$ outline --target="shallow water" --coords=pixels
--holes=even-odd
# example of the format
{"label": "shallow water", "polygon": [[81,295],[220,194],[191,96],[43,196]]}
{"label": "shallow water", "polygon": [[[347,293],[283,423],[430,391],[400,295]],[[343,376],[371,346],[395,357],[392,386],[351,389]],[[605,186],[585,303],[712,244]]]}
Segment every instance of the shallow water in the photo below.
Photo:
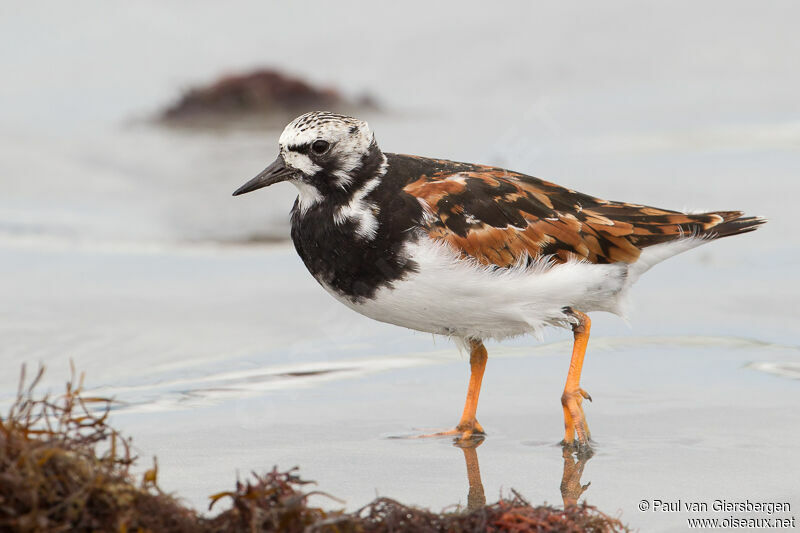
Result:
{"label": "shallow water", "polygon": [[[247,5],[248,14],[209,6],[194,8],[191,24],[185,24],[185,6],[142,3],[111,9],[99,2],[80,17],[60,5],[18,8],[0,18],[0,43],[25,53],[0,56],[0,68],[16,72],[0,89],[0,358],[0,402],[7,403],[15,391],[20,363],[48,365],[46,385],[56,388],[68,377],[69,360],[86,373],[90,389],[119,399],[113,422],[131,435],[142,457],[159,456],[161,486],[203,509],[209,496],[254,470],[293,466],[355,510],[378,494],[437,509],[468,500],[467,466],[479,461],[484,496],[490,502],[513,487],[533,503],[562,503],[561,393],[570,351],[567,333],[554,330],[543,343],[523,338],[492,345],[478,416],[489,435],[473,455],[444,440],[391,439],[449,427],[458,419],[468,377],[468,363],[449,341],[369,321],[335,303],[309,276],[285,239],[293,191],[288,184],[233,200],[229,193],[273,159],[278,131],[186,131],[157,128],[142,120],[187,85],[239,67],[270,63],[343,88],[349,94],[371,91],[386,109],[367,116],[383,149],[509,166],[597,195],[672,208],[742,209],[771,219],[759,232],[714,243],[660,264],[637,284],[629,325],[614,316],[596,314],[582,382],[595,399],[586,409],[596,443],[595,457],[568,469],[571,489],[582,466],[583,499],[643,530],[684,530],[686,515],[638,511],[641,499],[800,501],[796,461],[800,431],[797,404],[800,248],[793,216],[800,187],[800,125],[795,4],[771,4],[771,10],[727,3],[715,5],[675,4],[669,12],[625,2],[580,8],[509,5],[505,10],[481,13],[464,3],[409,6],[388,15],[355,3],[346,11],[316,3],[314,16],[293,7]],[[389,20],[403,31],[387,32],[377,21]],[[264,32],[263,19],[283,21]]]}

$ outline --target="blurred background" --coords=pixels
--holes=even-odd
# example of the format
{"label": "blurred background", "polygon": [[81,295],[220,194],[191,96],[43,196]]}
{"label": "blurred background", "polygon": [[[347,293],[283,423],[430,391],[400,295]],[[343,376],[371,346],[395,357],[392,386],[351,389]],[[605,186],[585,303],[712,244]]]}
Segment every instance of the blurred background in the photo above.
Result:
{"label": "blurred background", "polygon": [[[65,380],[72,359],[92,390],[120,400],[115,419],[144,456],[158,455],[163,488],[204,509],[208,495],[230,485],[238,472],[294,466],[355,509],[379,494],[435,509],[465,501],[467,482],[461,453],[446,442],[386,438],[455,424],[467,384],[468,364],[451,343],[361,318],[331,299],[306,272],[288,240],[288,212],[296,193],[288,183],[236,199],[230,193],[274,159],[280,130],[294,115],[324,106],[368,119],[383,150],[504,166],[602,197],[675,209],[739,209],[771,220],[758,232],[709,244],[659,266],[638,282],[630,322],[598,314],[582,381],[596,400],[586,409],[599,449],[584,473],[585,500],[648,530],[683,528],[683,521],[636,510],[645,497],[796,499],[800,486],[777,461],[800,449],[797,404],[800,240],[794,215],[800,191],[800,41],[796,33],[800,7],[796,2],[545,3],[407,2],[396,6],[364,2],[97,2],[0,4],[0,380],[0,401],[7,403],[15,393],[21,364],[47,366],[46,385],[55,388]],[[490,436],[478,451],[488,500],[513,486],[533,502],[558,502],[562,467],[560,394],[569,361],[568,334],[554,331],[543,344],[527,338],[491,345],[479,417]],[[272,72],[263,86],[248,74]]]}

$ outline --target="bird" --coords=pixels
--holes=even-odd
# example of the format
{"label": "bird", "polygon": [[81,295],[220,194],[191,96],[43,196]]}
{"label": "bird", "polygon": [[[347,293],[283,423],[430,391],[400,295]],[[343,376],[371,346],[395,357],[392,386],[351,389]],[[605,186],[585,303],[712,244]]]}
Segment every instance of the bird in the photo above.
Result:
{"label": "bird", "polygon": [[486,435],[475,416],[488,355],[484,342],[529,334],[540,337],[546,327],[571,329],[574,342],[561,403],[564,421],[563,445],[591,449],[591,436],[582,403],[593,398],[581,387],[580,378],[591,327],[590,312],[605,311],[624,316],[629,287],[650,267],[672,256],[719,238],[748,233],[767,221],[735,210],[690,213],[597,198],[529,175],[496,167],[381,151],[367,122],[325,110],[302,114],[287,125],[279,137],[279,153],[276,160],[234,192],[234,197],[288,180],[299,192],[291,211],[291,239],[303,263],[318,283],[340,303],[374,320],[451,338],[468,351],[471,374],[463,413],[455,428],[435,435],[454,435],[461,441]]}

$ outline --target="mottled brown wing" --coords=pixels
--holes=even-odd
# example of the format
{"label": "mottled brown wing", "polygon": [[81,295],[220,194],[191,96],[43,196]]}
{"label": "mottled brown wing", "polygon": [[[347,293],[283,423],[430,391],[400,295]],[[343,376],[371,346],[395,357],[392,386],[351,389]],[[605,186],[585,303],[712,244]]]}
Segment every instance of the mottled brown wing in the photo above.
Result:
{"label": "mottled brown wing", "polygon": [[436,161],[443,167],[406,184],[403,190],[419,199],[426,211],[427,229],[431,238],[443,241],[483,264],[504,267],[511,266],[526,258],[530,260],[548,256],[555,262],[565,262],[572,259],[585,260],[595,263],[635,262],[645,247],[692,235],[714,238],[752,230],[762,221],[755,217],[741,218],[742,212],[731,211],[690,214],[633,204],[602,200],[529,176],[497,168]]}

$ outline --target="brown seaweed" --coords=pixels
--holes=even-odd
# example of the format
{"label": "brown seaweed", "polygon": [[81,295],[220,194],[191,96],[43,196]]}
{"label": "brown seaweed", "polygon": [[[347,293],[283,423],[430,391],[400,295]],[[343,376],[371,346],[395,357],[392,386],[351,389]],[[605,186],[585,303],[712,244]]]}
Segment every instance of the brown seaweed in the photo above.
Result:
{"label": "brown seaweed", "polygon": [[378,498],[357,511],[327,510],[309,504],[310,496],[327,494],[305,490],[311,482],[301,479],[296,468],[282,472],[276,468],[263,475],[253,473],[251,479],[237,483],[235,489],[212,495],[210,510],[223,499],[231,504],[229,508],[212,517],[201,515],[158,487],[158,470],[156,461],[138,483],[130,471],[137,459],[132,453],[131,441],[108,424],[112,399],[88,396],[84,393],[82,376],[76,380],[74,371],[64,393],[56,397],[35,395],[44,369],[27,382],[23,368],[18,394],[7,415],[0,420],[0,531],[38,532],[83,531],[224,532],[403,532],[407,531],[470,532],[628,531],[621,522],[584,503],[560,509],[546,505],[533,506],[517,493],[490,505],[477,505],[440,513],[409,506],[388,498]]}
{"label": "brown seaweed", "polygon": [[180,98],[161,112],[159,119],[164,123],[185,126],[199,127],[234,125],[282,124],[295,115],[314,109],[329,109],[352,112],[376,108],[374,101],[370,97],[364,96],[354,101],[347,98],[333,88],[316,86],[300,78],[270,68],[262,68],[243,73],[224,76],[209,84],[190,88],[183,93]]}

